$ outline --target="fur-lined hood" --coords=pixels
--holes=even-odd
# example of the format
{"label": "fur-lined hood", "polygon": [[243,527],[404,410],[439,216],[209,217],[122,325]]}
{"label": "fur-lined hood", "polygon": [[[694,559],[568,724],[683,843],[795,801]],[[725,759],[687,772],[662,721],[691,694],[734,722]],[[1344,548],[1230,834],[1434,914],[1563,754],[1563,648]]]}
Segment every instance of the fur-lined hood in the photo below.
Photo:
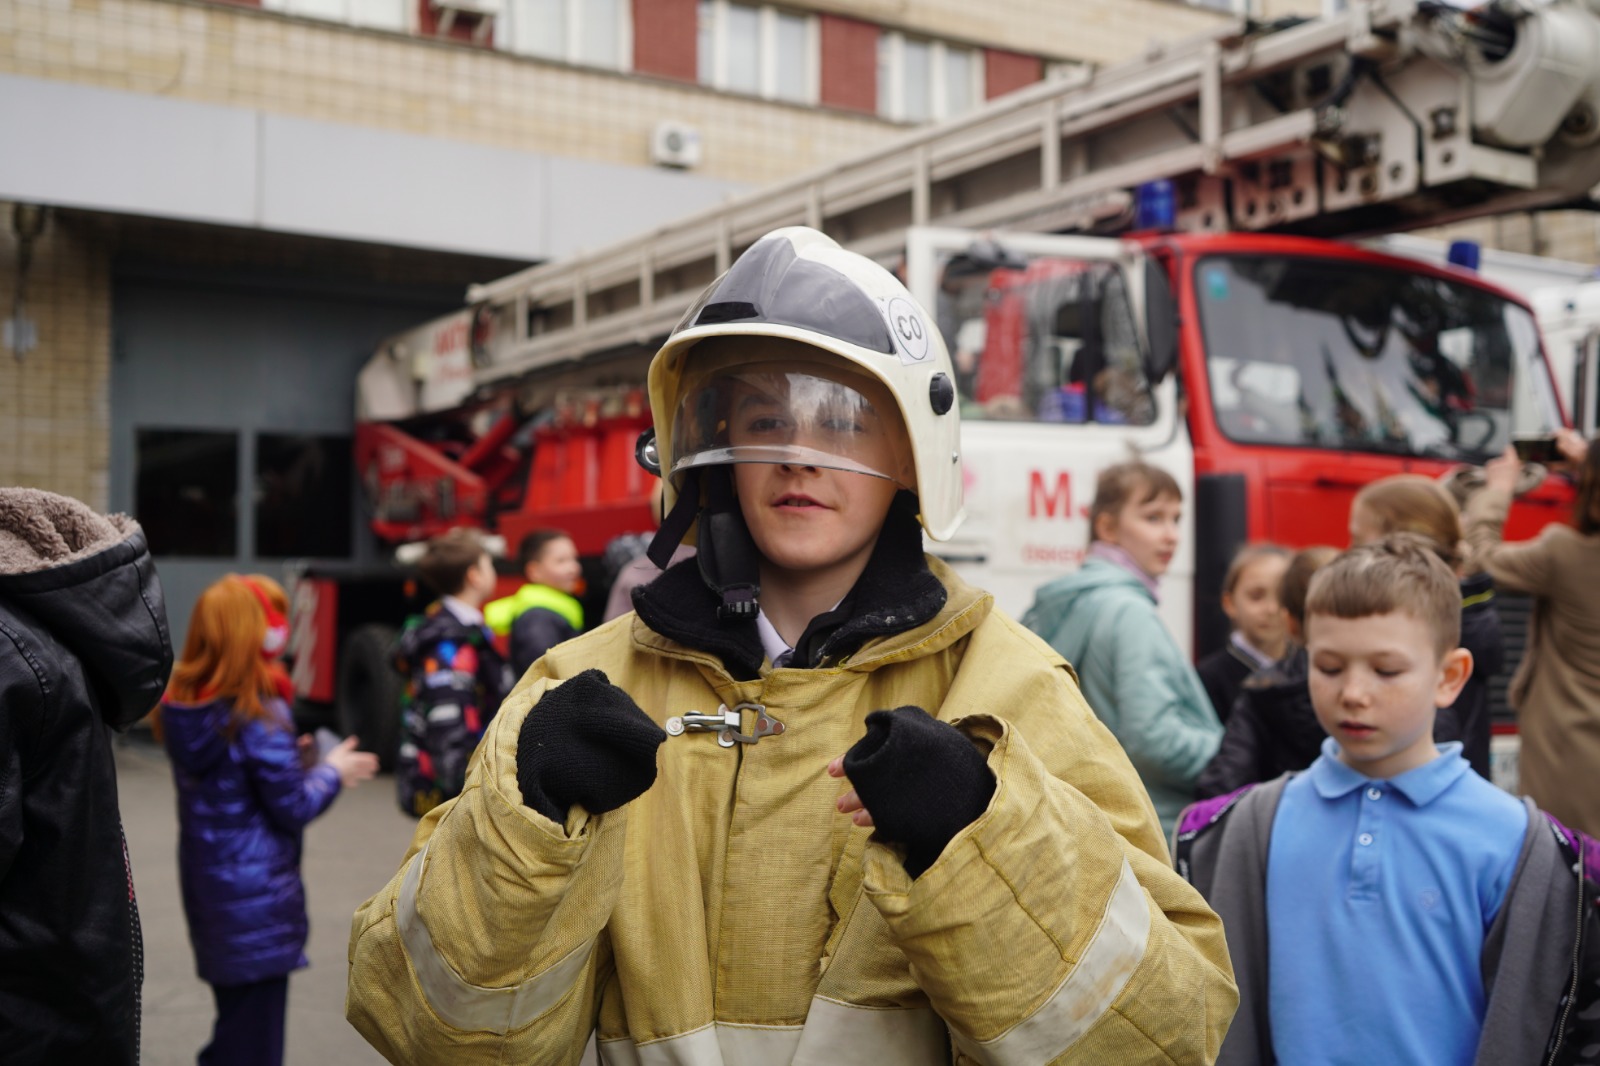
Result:
{"label": "fur-lined hood", "polygon": [[0,606],[22,613],[43,628],[81,660],[96,689],[103,715],[112,727],[123,728],[147,714],[159,700],[172,665],[173,651],[160,584],[143,534],[137,523],[125,515],[101,516],[77,500],[32,488],[0,488]]}

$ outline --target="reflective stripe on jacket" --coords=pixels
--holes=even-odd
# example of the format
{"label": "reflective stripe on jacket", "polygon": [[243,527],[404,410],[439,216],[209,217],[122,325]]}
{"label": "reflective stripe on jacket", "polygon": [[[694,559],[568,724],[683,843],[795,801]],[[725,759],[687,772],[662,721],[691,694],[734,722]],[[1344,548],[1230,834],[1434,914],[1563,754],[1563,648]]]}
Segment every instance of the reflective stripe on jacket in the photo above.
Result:
{"label": "reflective stripe on jacket", "polygon": [[[1153,809],[1125,755],[1084,703],[1063,660],[936,561],[929,564],[951,592],[945,608],[927,624],[867,643],[840,663],[809,670],[779,669],[736,683],[714,657],[668,640],[629,615],[551,651],[513,691],[475,755],[463,795],[426,816],[397,875],[355,915],[347,1016],[392,1061],[576,1063],[592,1031],[607,1064],[831,1064],[1211,1062],[1237,1002],[1221,926],[1199,895],[1170,869]],[[550,685],[598,665],[659,722],[673,715],[756,702],[787,728],[754,744],[719,745],[716,734],[686,731],[661,745],[655,786],[624,809],[593,817],[575,806],[561,827],[521,804],[514,751],[523,719]],[[912,882],[895,853],[835,810],[846,785],[823,768],[862,735],[867,712],[913,703],[960,727],[987,752],[998,785],[987,812],[955,837],[924,875]]]}

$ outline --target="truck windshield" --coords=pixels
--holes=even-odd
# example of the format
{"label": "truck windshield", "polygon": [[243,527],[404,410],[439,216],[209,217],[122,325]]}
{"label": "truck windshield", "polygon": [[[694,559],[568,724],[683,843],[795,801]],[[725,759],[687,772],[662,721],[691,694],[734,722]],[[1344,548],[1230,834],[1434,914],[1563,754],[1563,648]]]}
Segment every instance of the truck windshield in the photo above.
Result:
{"label": "truck windshield", "polygon": [[1297,257],[1233,255],[1201,258],[1194,273],[1214,411],[1221,431],[1234,441],[1478,460],[1504,449],[1512,427],[1514,378],[1539,365],[1538,335],[1532,315],[1520,306],[1473,286],[1358,262]]}
{"label": "truck windshield", "polygon": [[987,241],[942,262],[936,316],[954,363],[963,420],[992,420],[1147,425],[1155,419],[1156,402],[1145,376],[1127,280],[1117,264],[1085,260],[1021,255]]}

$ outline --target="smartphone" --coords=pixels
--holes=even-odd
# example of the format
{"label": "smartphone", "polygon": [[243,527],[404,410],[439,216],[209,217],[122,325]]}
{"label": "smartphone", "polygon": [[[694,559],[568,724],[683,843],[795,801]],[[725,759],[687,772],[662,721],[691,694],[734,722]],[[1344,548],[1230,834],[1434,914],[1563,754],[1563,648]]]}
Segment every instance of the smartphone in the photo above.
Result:
{"label": "smartphone", "polygon": [[1534,462],[1547,464],[1561,460],[1562,455],[1557,445],[1556,438],[1552,435],[1513,437],[1511,443],[1519,459],[1525,462]]}

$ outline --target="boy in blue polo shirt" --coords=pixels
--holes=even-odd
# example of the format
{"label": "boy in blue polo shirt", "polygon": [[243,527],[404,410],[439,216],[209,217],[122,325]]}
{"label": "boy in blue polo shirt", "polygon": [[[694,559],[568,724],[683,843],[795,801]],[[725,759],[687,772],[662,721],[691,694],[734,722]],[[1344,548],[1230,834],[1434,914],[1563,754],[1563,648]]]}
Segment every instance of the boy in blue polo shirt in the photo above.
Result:
{"label": "boy in blue polo shirt", "polygon": [[1218,1063],[1380,1063],[1449,1066],[1537,1061],[1567,1022],[1557,1011],[1571,977],[1576,924],[1541,920],[1558,897],[1576,905],[1580,882],[1569,870],[1587,844],[1470,771],[1459,743],[1433,744],[1434,709],[1451,705],[1472,671],[1471,654],[1459,646],[1459,592],[1454,574],[1416,538],[1401,535],[1345,553],[1314,577],[1305,609],[1310,692],[1319,722],[1329,735],[1318,759],[1304,773],[1192,806],[1181,817],[1175,849],[1179,867],[1223,917],[1242,1001]]}

